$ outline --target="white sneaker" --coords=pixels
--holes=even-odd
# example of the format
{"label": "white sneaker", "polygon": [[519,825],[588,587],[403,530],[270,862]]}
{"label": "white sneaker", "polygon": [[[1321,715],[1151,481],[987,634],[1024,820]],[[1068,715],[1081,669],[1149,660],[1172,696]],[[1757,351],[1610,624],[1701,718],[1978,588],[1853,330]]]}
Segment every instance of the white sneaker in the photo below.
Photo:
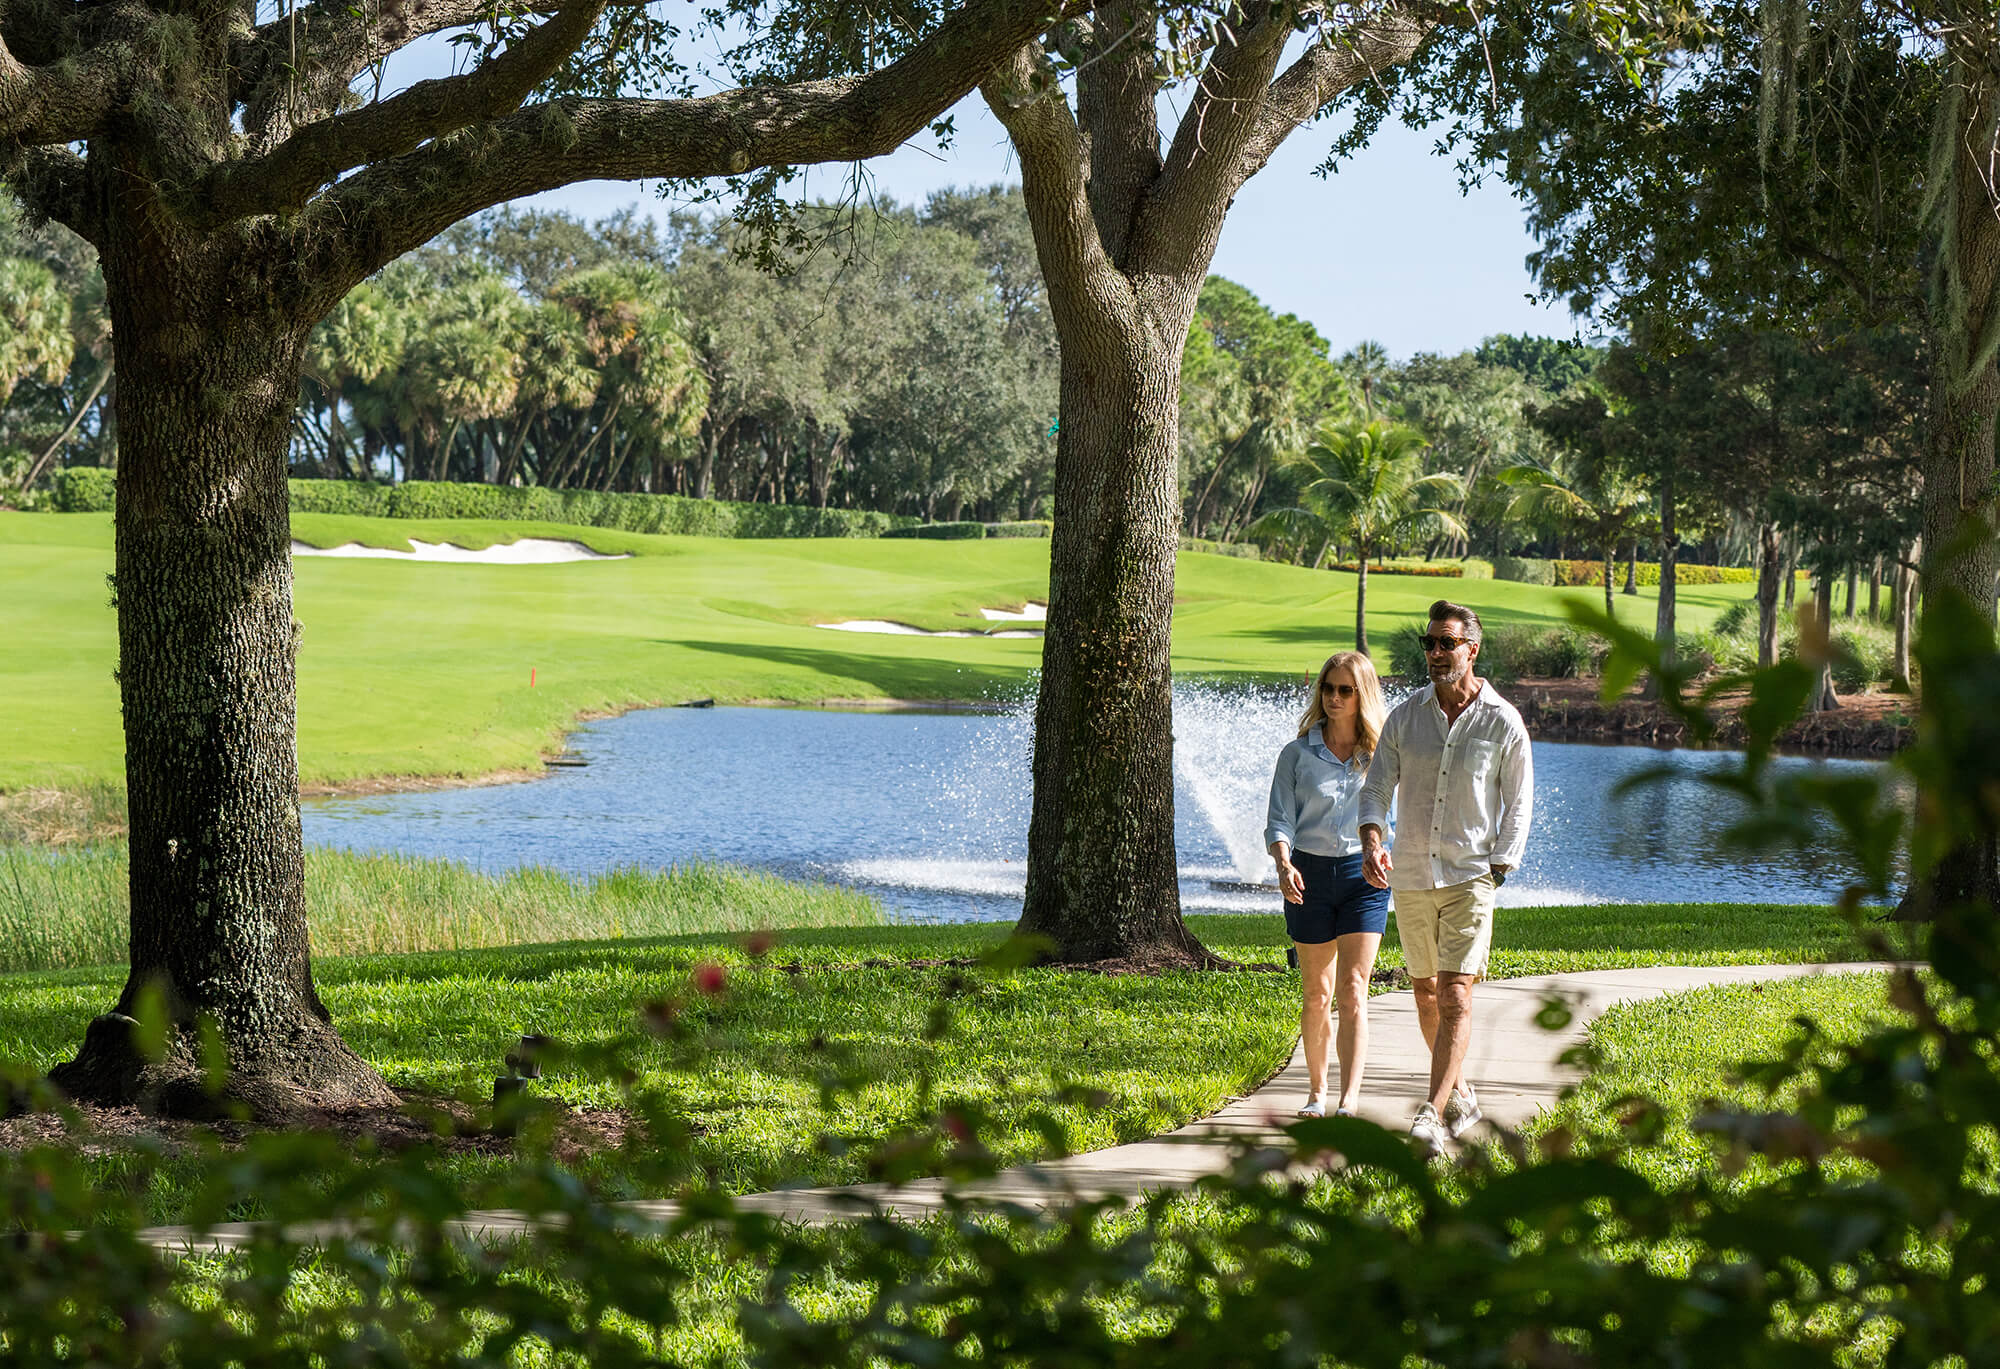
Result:
{"label": "white sneaker", "polygon": [[1461,1084],[1448,1099],[1441,1119],[1451,1137],[1455,1139],[1461,1136],[1484,1117],[1471,1085]]}
{"label": "white sneaker", "polygon": [[1303,1118],[1321,1118],[1325,1116],[1325,1104],[1319,1095],[1310,1095],[1306,1101],[1298,1108],[1296,1116]]}
{"label": "white sneaker", "polygon": [[1409,1134],[1412,1140],[1421,1146],[1430,1157],[1438,1157],[1445,1154],[1448,1135],[1445,1127],[1432,1104],[1426,1101],[1419,1108],[1412,1121]]}

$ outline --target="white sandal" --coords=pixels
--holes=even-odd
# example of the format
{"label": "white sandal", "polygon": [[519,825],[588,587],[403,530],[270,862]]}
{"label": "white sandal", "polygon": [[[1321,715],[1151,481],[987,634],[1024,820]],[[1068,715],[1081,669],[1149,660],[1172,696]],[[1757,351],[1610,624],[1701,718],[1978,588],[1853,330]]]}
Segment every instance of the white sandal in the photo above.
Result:
{"label": "white sandal", "polygon": [[1325,1105],[1322,1099],[1317,1095],[1310,1095],[1306,1101],[1297,1111],[1297,1116],[1303,1118],[1321,1118],[1325,1116]]}

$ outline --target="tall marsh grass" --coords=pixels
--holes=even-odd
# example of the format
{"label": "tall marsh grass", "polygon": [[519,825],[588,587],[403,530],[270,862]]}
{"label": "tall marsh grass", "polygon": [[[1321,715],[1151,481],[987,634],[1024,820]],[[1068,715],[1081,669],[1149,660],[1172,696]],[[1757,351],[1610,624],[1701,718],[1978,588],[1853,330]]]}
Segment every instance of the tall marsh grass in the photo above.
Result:
{"label": "tall marsh grass", "polygon": [[[719,865],[693,864],[656,872],[629,867],[584,880],[544,868],[528,868],[495,878],[450,861],[313,849],[306,854],[306,889],[312,946],[316,955],[394,953],[554,942],[807,927],[883,925],[881,903],[863,893]],[[62,849],[0,844],[0,972],[117,964],[128,951],[128,864],[123,843]]]}

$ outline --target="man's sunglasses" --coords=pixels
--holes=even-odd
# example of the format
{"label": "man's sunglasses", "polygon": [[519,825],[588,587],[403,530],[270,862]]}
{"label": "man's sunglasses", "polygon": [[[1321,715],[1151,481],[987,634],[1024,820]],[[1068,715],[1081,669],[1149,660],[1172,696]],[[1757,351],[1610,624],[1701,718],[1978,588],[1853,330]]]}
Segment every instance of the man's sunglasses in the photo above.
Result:
{"label": "man's sunglasses", "polygon": [[1451,652],[1473,640],[1472,638],[1447,635],[1434,636],[1419,635],[1416,640],[1424,652],[1428,653],[1436,651]]}
{"label": "man's sunglasses", "polygon": [[1323,682],[1320,687],[1323,693],[1330,693],[1340,698],[1346,698],[1358,694],[1358,687],[1351,684],[1338,684],[1330,682]]}

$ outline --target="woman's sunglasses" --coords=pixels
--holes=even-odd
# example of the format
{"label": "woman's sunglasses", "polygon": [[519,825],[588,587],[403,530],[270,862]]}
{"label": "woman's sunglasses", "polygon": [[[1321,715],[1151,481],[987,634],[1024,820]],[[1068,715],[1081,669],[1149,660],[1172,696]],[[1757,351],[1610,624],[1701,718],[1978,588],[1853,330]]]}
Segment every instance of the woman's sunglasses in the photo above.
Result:
{"label": "woman's sunglasses", "polygon": [[1323,693],[1330,693],[1340,698],[1346,698],[1358,694],[1358,687],[1351,684],[1339,684],[1328,682],[1323,682],[1320,687]]}

